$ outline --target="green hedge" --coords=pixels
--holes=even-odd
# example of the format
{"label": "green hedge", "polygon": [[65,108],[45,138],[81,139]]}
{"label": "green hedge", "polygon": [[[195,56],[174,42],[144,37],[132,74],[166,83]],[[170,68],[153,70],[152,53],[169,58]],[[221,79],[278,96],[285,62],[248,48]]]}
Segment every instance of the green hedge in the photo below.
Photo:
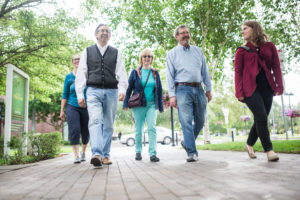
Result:
{"label": "green hedge", "polygon": [[50,132],[52,133],[36,134],[32,133],[28,133],[28,142],[27,151],[28,149],[27,155],[23,153],[24,144],[26,137],[25,139],[26,134],[24,133],[21,135],[13,136],[9,144],[8,144],[12,152],[10,156],[3,157],[3,152],[4,140],[2,136],[0,139],[0,164],[20,164],[34,162],[41,160],[49,159],[57,157],[61,149],[62,143],[61,145],[62,138],[60,132]]}
{"label": "green hedge", "polygon": [[29,134],[29,139],[31,147],[31,155],[37,158],[37,160],[42,160],[47,159],[54,158],[59,154],[61,147],[61,141],[62,137],[60,132],[53,132],[51,133],[41,134],[37,135]]}

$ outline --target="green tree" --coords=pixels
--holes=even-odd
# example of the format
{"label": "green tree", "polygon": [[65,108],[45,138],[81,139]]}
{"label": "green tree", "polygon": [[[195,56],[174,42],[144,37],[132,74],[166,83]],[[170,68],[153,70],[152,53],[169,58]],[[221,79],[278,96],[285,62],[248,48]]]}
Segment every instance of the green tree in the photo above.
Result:
{"label": "green tree", "polygon": [[[0,30],[0,76],[4,77],[6,73],[5,65],[8,63],[14,64],[30,76],[30,99],[40,99],[43,101],[50,102],[49,95],[57,90],[61,91],[64,75],[70,71],[71,58],[73,54],[80,52],[84,47],[91,43],[82,36],[78,34],[76,30],[83,22],[81,18],[72,16],[63,9],[58,7],[55,1],[51,0],[47,1],[41,0],[6,0],[0,3]],[[0,78],[0,95],[4,94],[5,88],[5,78]],[[53,10],[48,13],[43,12],[42,6],[46,6],[53,7]]]}
{"label": "green tree", "polygon": [[30,101],[29,108],[29,114],[31,117],[34,108],[34,113],[37,123],[41,122],[41,121],[46,123],[54,127],[56,131],[60,131],[59,130],[62,126],[62,122],[60,119],[60,106],[62,95],[60,92],[55,92],[57,93],[50,94],[48,98],[52,100],[48,102],[40,100],[40,99]]}

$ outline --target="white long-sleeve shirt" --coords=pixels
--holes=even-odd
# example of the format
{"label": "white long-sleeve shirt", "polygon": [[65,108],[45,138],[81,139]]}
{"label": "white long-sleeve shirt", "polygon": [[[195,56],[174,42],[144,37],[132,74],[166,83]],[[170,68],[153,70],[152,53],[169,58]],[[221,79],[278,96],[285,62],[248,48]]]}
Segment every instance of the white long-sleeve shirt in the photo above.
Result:
{"label": "white long-sleeve shirt", "polygon": [[[76,76],[75,83],[75,87],[78,100],[83,99],[84,99],[84,89],[86,86],[88,69],[87,64],[87,53],[86,48],[82,53],[81,55],[77,73]],[[115,73],[119,82],[118,85],[119,93],[121,93],[125,94],[126,90],[127,90],[128,84],[127,76],[121,51],[119,49],[118,51],[117,60]],[[97,46],[101,54],[104,55],[104,54],[107,49],[108,45],[101,47],[97,42]]]}

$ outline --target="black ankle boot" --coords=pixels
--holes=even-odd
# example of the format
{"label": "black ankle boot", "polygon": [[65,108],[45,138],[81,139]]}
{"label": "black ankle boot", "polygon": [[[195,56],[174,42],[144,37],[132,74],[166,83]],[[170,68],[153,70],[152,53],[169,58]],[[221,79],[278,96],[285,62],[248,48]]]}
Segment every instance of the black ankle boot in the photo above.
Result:
{"label": "black ankle boot", "polygon": [[157,155],[153,155],[150,157],[150,161],[153,162],[159,162],[161,160],[157,157],[155,156]]}
{"label": "black ankle boot", "polygon": [[141,153],[136,153],[135,161],[136,160],[142,160],[142,158]]}

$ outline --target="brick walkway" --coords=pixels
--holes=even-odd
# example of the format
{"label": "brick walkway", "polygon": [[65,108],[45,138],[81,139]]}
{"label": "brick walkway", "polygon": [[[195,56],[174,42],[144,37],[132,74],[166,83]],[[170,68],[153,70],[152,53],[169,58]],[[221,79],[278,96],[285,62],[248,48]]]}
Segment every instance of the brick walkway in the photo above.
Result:
{"label": "brick walkway", "polygon": [[70,155],[29,165],[0,167],[0,199],[6,199],[10,200],[17,199],[69,199],[126,200],[145,199],[174,200],[178,199],[185,200],[195,200],[199,199],[212,200],[224,199],[229,200],[239,199],[248,200],[258,199],[269,200],[295,200],[300,199],[300,155],[280,154],[280,161],[276,163],[267,163],[265,154],[257,153],[258,159],[250,160],[245,152],[199,151],[199,161],[195,163],[186,163],[184,150],[177,147],[158,145],[158,156],[162,161],[158,163],[151,163],[144,148],[143,160],[139,162],[134,160],[134,148],[125,146],[114,142],[112,148],[112,157],[113,165],[103,167],[99,169],[93,169],[89,162],[78,164],[71,164],[74,158]]}

